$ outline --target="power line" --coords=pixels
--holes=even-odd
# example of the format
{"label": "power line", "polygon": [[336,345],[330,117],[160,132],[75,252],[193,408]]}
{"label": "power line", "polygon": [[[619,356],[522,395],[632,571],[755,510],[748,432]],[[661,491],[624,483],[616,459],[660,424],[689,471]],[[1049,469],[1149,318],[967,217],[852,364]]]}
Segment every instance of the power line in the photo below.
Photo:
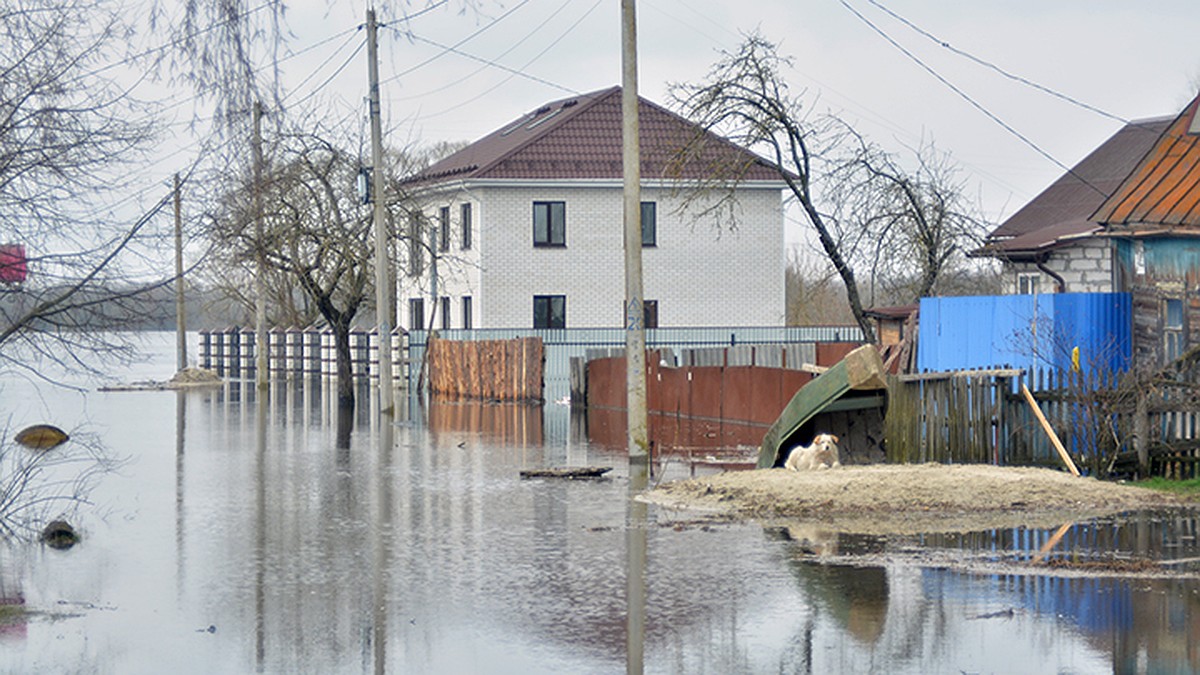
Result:
{"label": "power line", "polygon": [[859,12],[845,0],[839,0],[844,7],[894,47],[920,66],[936,79],[986,116],[1041,155],[1090,188],[1105,197],[1109,195],[1085,179],[986,108],[906,48],[901,45],[883,30]]}
{"label": "power line", "polygon": [[[464,57],[507,72],[514,76],[518,76],[562,91],[571,94],[578,94],[578,91],[567,87],[504,65],[439,43],[429,39],[414,35],[413,39]],[[524,65],[528,66],[548,50],[544,50]],[[549,46],[557,44],[557,40]]]}
{"label": "power line", "polygon": [[891,16],[911,29],[942,47],[981,66],[989,69],[1007,78],[1025,85],[1079,107],[1102,116],[1129,125],[1130,120],[1108,112],[1062,93],[1005,70],[995,64],[953,46],[948,42],[941,39],[888,8],[876,0],[865,0],[870,4]]}
{"label": "power line", "polygon": [[[431,90],[416,95],[396,98],[391,99],[397,101],[411,100],[435,94],[458,85],[482,72],[489,66],[493,66],[504,69],[497,61],[507,55],[531,38],[568,7],[568,3],[562,3],[539,24],[520,39],[516,41],[504,51],[489,60],[485,60],[475,56],[455,50],[458,54],[477,61],[482,61],[484,65],[469,74]],[[441,46],[424,39],[426,43],[436,46]],[[416,35],[412,35],[413,39],[423,40]]]}
{"label": "power line", "polygon": [[[351,62],[359,55],[366,44],[365,40],[359,42],[359,44],[355,49],[342,63],[334,72],[308,94],[299,100],[295,101],[293,105],[299,105],[311,99],[329,84],[348,67]],[[306,82],[330,61],[333,55],[331,55],[331,58],[326,60],[305,79]],[[283,103],[287,101],[288,95],[282,99]],[[344,44],[338,51],[345,47]],[[348,40],[346,44],[350,44]]]}
{"label": "power line", "polygon": [[579,92],[571,89],[528,74],[522,71],[539,59],[564,39],[577,27],[601,4],[602,0],[597,0],[594,4],[558,37],[549,44],[541,51],[516,70],[495,64],[489,64],[510,72],[510,76],[498,82],[491,87],[478,94],[455,105],[432,114],[418,117],[415,119],[429,119],[460,108],[488,95],[493,91],[503,85],[517,75],[561,90],[567,93],[578,94]]}
{"label": "power line", "polygon": [[[502,21],[526,5],[531,0],[523,0],[489,23],[459,41],[452,46],[443,48],[443,51],[409,68],[381,81],[380,84],[391,82],[422,68],[437,60],[478,36],[497,25]],[[402,33],[399,29],[387,26]]]}

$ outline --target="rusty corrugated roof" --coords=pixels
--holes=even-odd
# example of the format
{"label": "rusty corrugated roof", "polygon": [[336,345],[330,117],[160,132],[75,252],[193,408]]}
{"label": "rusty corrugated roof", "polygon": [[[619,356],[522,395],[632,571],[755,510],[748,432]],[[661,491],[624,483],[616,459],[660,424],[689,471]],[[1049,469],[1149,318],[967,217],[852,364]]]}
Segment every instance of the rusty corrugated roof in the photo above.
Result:
{"label": "rusty corrugated roof", "polygon": [[986,244],[974,254],[1006,257],[1037,254],[1067,241],[1099,231],[1100,225],[1091,215],[1118,188],[1172,121],[1170,116],[1130,122],[1079,162],[1070,170],[1009,218],[990,234]]}
{"label": "rusty corrugated roof", "polygon": [[[433,165],[405,183],[433,185],[450,179],[537,179],[541,180],[618,179],[623,175],[622,155],[621,90],[619,86],[545,104]],[[704,148],[701,159],[680,167],[676,161],[681,148],[696,137],[698,127],[672,112],[641,98],[639,104],[641,170],[643,179],[668,178],[711,178],[715,167],[742,180],[781,181],[779,171],[764,159],[713,134],[704,134]]]}
{"label": "rusty corrugated roof", "polygon": [[1095,212],[1092,219],[1106,225],[1127,226],[1150,225],[1181,227],[1200,225],[1200,129],[1194,123],[1200,101],[1198,96],[1180,113],[1160,136],[1139,164],[1132,170],[1119,187]]}

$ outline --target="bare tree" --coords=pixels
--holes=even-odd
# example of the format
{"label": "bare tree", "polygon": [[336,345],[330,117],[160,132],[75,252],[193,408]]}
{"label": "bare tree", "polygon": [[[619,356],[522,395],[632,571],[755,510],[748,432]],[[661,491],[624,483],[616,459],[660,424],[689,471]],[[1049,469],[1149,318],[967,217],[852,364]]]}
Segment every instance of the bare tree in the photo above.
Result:
{"label": "bare tree", "polygon": [[[938,276],[960,259],[966,240],[980,227],[963,200],[963,187],[945,156],[934,153],[932,145],[917,154],[917,170],[905,170],[898,160],[864,139],[835,115],[811,113],[790,90],[783,73],[792,65],[790,59],[780,56],[774,44],[752,33],[735,52],[724,54],[701,83],[673,85],[672,96],[680,112],[699,126],[700,132],[680,151],[680,164],[704,160],[709,132],[766,155],[779,170],[780,176],[815,232],[820,249],[839,278],[855,321],[869,341],[874,339],[873,327],[866,314],[860,271],[869,279],[916,279],[907,302],[936,289]],[[710,178],[689,187],[684,208],[699,208],[699,213],[717,216],[719,222],[734,223],[737,210],[736,191],[744,166],[711,165]]]}
{"label": "bare tree", "polygon": [[[254,185],[247,183],[227,195],[220,211],[210,215],[213,243],[222,254],[213,257],[214,274],[234,280],[228,287],[236,287],[239,279],[249,278],[260,251],[272,275],[272,295],[292,299],[297,292],[308,310],[314,310],[328,324],[335,337],[339,404],[353,407],[354,399],[349,343],[352,323],[373,292],[373,243],[370,212],[360,204],[355,188],[359,165],[356,156],[343,151],[322,132],[298,131],[284,135],[276,145],[261,190],[264,224],[262,241],[256,239],[253,218]],[[277,314],[268,318],[276,322],[292,318]]]}
{"label": "bare tree", "polygon": [[24,245],[30,277],[22,284],[0,285],[0,366],[40,375],[39,363],[48,358],[97,372],[100,357],[129,354],[129,345],[106,331],[139,312],[138,301],[146,290],[171,281],[155,277],[141,257],[158,246],[152,224],[153,217],[168,201],[165,187],[138,216],[138,205],[128,197],[134,190],[127,176],[129,166],[142,159],[155,136],[154,106],[133,96],[134,85],[119,82],[113,64],[120,61],[132,30],[113,3],[101,0],[35,0],[20,3],[0,2],[0,117],[0,230],[7,242]]}
{"label": "bare tree", "polygon": [[[939,283],[948,272],[963,269],[967,264],[966,252],[980,244],[986,228],[977,206],[967,198],[967,187],[950,156],[937,150],[931,141],[912,150],[906,167],[900,158],[848,129],[846,153],[840,155],[827,180],[825,194],[835,228],[843,233],[858,232],[846,254],[868,273],[871,287],[868,297],[873,305],[882,294],[885,302],[907,304],[926,296],[939,294]],[[876,285],[880,285],[881,295],[876,294]]]}

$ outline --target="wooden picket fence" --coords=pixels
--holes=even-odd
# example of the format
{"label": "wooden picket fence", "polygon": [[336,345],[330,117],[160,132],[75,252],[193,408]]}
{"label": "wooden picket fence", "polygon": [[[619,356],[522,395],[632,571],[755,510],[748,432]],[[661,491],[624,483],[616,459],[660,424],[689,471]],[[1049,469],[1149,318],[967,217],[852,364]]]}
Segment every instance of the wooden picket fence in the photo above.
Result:
{"label": "wooden picket fence", "polygon": [[1192,378],[1156,382],[1152,390],[1138,390],[1130,377],[1102,371],[1081,373],[1048,368],[1029,371],[1012,369],[930,373],[895,376],[890,381],[885,433],[889,462],[992,463],[1002,465],[1063,466],[1062,461],[1020,389],[1027,386],[1055,433],[1081,471],[1098,477],[1137,470],[1133,443],[1138,399],[1143,398],[1152,474],[1180,478],[1200,477],[1200,388]]}
{"label": "wooden picket fence", "polygon": [[429,393],[443,397],[514,401],[544,401],[543,392],[545,350],[541,339],[534,337],[505,340],[457,340],[431,339],[427,346]]}

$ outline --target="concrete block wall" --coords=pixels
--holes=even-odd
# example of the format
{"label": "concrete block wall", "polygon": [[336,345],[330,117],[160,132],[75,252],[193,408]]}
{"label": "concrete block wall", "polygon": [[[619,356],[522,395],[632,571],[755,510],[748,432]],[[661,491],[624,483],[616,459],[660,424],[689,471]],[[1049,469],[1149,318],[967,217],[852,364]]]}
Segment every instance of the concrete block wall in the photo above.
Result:
{"label": "concrete block wall", "polygon": [[[1063,278],[1065,292],[1114,292],[1114,258],[1112,245],[1106,240],[1086,240],[1055,250],[1045,262],[1045,266]],[[1013,294],[1018,292],[1018,280],[1021,274],[1039,274],[1041,292],[1050,293],[1055,292],[1055,280],[1040,270],[1033,263],[1013,262],[1004,264],[1006,293]]]}

